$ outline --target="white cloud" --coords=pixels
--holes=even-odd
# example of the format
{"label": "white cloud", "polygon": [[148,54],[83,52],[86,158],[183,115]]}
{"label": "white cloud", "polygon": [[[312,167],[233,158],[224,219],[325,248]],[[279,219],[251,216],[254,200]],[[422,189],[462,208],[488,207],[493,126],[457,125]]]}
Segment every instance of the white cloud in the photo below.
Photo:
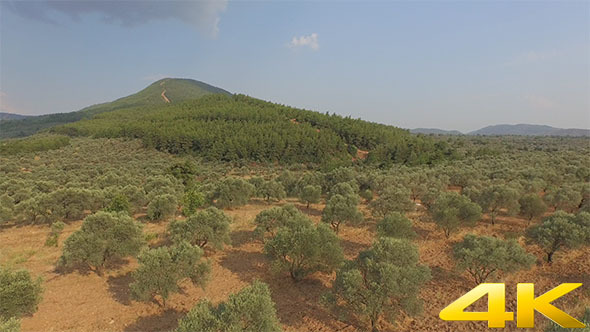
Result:
{"label": "white cloud", "polygon": [[37,1],[14,1],[0,1],[1,5],[10,9],[21,16],[42,21],[49,23],[58,24],[55,13],[64,14],[74,20],[79,20],[82,15],[93,13],[98,13],[105,22],[119,24],[123,26],[135,26],[151,21],[171,19],[175,19],[194,26],[204,34],[213,37],[217,35],[219,28],[220,14],[226,9],[228,0],[171,1],[131,1],[73,0],[53,1],[49,0]]}
{"label": "white cloud", "polygon": [[307,36],[293,37],[291,41],[288,45],[288,47],[293,48],[308,47],[315,51],[319,49],[318,34],[316,33],[312,33],[311,35]]}

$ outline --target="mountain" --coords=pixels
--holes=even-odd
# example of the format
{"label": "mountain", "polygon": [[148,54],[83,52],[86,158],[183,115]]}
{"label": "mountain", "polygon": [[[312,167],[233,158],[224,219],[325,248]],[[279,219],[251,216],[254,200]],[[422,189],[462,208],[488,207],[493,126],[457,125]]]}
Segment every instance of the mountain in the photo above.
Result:
{"label": "mountain", "polygon": [[488,126],[472,132],[468,133],[468,135],[482,135],[493,136],[508,135],[531,136],[590,136],[590,129],[574,129],[576,128],[565,129],[557,128],[545,125],[517,124],[515,125],[501,124],[497,125]]}
{"label": "mountain", "polygon": [[165,78],[155,82],[144,89],[134,94],[118,99],[114,101],[90,106],[76,112],[51,114],[38,116],[27,117],[22,119],[0,122],[0,138],[19,137],[28,136],[45,129],[55,126],[90,118],[97,114],[126,108],[139,107],[150,107],[154,106],[179,103],[187,100],[196,99],[206,95],[213,94],[232,95],[227,91],[199,81],[188,79]]}
{"label": "mountain", "polygon": [[29,116],[11,113],[0,112],[0,121],[13,120],[23,119],[29,117]]}
{"label": "mountain", "polygon": [[413,129],[410,129],[410,132],[414,134],[423,134],[428,135],[432,134],[437,135],[462,135],[464,134],[459,131],[455,130],[446,130],[434,128],[417,128]]}
{"label": "mountain", "polygon": [[59,135],[116,138],[132,138],[141,139],[145,146],[176,154],[192,154],[208,160],[242,163],[246,161],[268,163],[310,163],[328,165],[347,165],[355,161],[364,161],[381,166],[393,163],[414,164],[428,164],[455,157],[454,152],[445,141],[438,142],[428,137],[412,135],[406,130],[392,126],[286,106],[242,95],[232,95],[228,93],[213,93],[182,102],[172,102],[176,95],[169,93],[168,81],[164,81],[163,86],[167,87],[165,95],[171,102],[162,102],[152,96],[161,91],[159,81],[149,87],[154,93],[146,93],[153,98],[151,102],[137,104],[127,98],[124,106],[97,114],[92,107],[81,111],[93,114],[77,121],[52,127],[49,132]]}

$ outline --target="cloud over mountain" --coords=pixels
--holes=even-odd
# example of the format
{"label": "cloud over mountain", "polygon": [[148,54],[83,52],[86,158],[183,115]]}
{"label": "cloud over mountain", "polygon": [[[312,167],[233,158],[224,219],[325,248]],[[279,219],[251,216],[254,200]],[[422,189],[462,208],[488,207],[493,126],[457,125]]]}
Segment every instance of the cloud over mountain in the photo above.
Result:
{"label": "cloud over mountain", "polygon": [[153,21],[171,19],[178,20],[196,27],[205,35],[215,37],[219,31],[218,24],[220,20],[220,15],[227,7],[227,0],[176,1],[174,2],[162,1],[51,1],[3,1],[2,6],[9,9],[23,17],[44,21],[50,23],[58,24],[62,18],[59,14],[68,16],[73,20],[80,20],[83,15],[92,14],[98,14],[105,22],[119,24],[123,26],[134,26]]}

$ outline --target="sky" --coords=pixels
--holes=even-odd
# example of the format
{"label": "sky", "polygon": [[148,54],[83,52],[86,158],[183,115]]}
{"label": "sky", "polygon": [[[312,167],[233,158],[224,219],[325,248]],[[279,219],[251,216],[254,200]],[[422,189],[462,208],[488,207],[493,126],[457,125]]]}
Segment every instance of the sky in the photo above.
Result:
{"label": "sky", "polygon": [[283,104],[409,128],[425,127],[471,131],[488,125],[526,123],[543,124],[566,128],[590,128],[590,1],[221,1],[0,1],[0,112],[39,114],[75,111],[89,105],[112,100],[137,92],[154,81],[166,77],[192,78],[238,93]]}

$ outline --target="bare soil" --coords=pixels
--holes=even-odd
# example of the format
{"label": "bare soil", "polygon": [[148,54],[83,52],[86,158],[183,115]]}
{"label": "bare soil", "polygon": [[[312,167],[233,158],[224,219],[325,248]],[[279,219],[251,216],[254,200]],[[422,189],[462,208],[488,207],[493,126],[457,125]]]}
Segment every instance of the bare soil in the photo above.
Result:
{"label": "bare soil", "polygon": [[[200,299],[207,298],[214,302],[222,301],[254,280],[259,279],[269,284],[280,320],[286,331],[367,331],[367,324],[361,321],[340,321],[319,304],[320,297],[329,290],[335,275],[317,273],[298,283],[292,282],[288,275],[275,275],[270,271],[268,262],[262,251],[262,243],[253,239],[253,220],[259,212],[275,204],[255,200],[252,204],[226,212],[233,217],[232,234],[232,245],[220,251],[207,250],[206,255],[212,264],[211,280],[203,290],[190,284],[183,285],[182,292],[171,296],[164,308],[156,303],[139,303],[130,298],[128,286],[132,281],[131,273],[138,264],[134,259],[116,262],[102,277],[92,272],[78,271],[60,274],[54,270],[55,263],[61,253],[63,241],[80,226],[81,221],[70,223],[63,231],[58,248],[43,247],[49,231],[48,226],[25,226],[0,229],[0,263],[28,269],[36,276],[42,277],[44,292],[38,311],[22,320],[22,331],[74,331],[78,332],[111,331],[168,331],[175,328],[178,320]],[[384,331],[487,331],[486,322],[444,322],[437,317],[440,310],[475,286],[468,275],[456,272],[451,255],[451,246],[468,233],[484,234],[500,237],[510,236],[516,238],[539,258],[539,263],[530,270],[499,277],[487,282],[505,282],[507,287],[507,311],[515,311],[516,303],[514,294],[517,282],[534,282],[538,295],[564,282],[583,282],[585,287],[556,301],[555,305],[569,313],[580,314],[590,303],[590,249],[569,250],[557,253],[553,265],[543,263],[543,254],[536,246],[526,246],[522,236],[528,221],[517,218],[500,216],[493,227],[487,217],[472,228],[466,228],[446,239],[443,233],[430,222],[419,205],[419,211],[409,214],[420,237],[415,241],[419,248],[422,262],[431,268],[433,279],[422,289],[421,296],[424,301],[424,309],[421,315],[410,317],[403,313],[399,314],[394,325],[382,323],[380,329]],[[375,236],[375,221],[370,218],[362,227],[342,227],[339,234],[347,258],[354,258],[360,251],[369,247]],[[145,224],[144,232],[160,234],[156,241],[162,241],[167,222]],[[323,205],[313,204],[309,208],[290,200],[319,223]],[[540,331],[548,321],[538,313],[536,320],[538,327],[534,331]],[[492,331],[516,331],[514,322],[507,322],[507,328]],[[488,305],[484,300],[475,304],[477,310],[485,311]]]}

